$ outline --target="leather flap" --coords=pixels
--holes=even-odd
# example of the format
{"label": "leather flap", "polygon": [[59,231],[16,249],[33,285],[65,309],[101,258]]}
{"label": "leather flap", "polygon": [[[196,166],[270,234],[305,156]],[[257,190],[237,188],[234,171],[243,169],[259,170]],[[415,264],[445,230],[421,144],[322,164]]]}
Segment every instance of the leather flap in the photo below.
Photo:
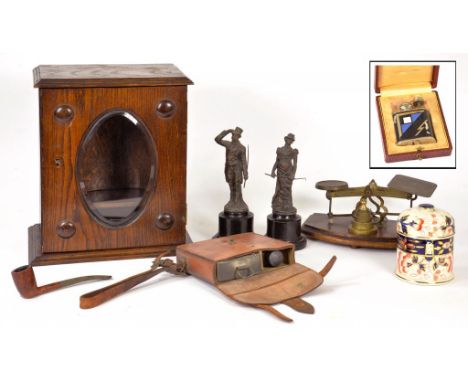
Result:
{"label": "leather flap", "polygon": [[297,297],[299,297],[311,291],[319,286],[323,283],[323,277],[318,273],[300,264],[295,263],[291,265],[283,267],[266,272],[244,279],[239,279],[218,284],[217,287],[225,294],[229,297],[239,302],[246,304],[274,304]]}

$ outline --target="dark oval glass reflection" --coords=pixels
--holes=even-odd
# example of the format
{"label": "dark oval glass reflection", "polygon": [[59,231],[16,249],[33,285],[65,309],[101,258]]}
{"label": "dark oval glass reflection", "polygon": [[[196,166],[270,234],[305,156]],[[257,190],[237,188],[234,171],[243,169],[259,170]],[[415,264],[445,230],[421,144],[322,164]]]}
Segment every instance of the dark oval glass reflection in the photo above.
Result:
{"label": "dark oval glass reflection", "polygon": [[146,126],[135,116],[128,111],[114,110],[105,113],[92,123],[79,148],[78,152],[76,173],[79,188],[86,206],[91,215],[100,223],[108,226],[119,227],[127,225],[134,221],[143,210],[150,193],[155,186],[156,162],[156,154],[152,138]]}

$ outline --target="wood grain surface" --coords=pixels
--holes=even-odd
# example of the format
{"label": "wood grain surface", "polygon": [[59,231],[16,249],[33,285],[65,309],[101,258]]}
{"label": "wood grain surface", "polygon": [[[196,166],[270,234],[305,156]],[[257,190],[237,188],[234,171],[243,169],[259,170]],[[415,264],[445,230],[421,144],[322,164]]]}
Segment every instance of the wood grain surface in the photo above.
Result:
{"label": "wood grain surface", "polygon": [[352,235],[347,231],[352,221],[352,216],[333,217],[333,221],[330,222],[327,214],[315,213],[308,218],[302,226],[302,231],[309,239],[324,241],[329,243],[349,246],[357,248],[361,247],[366,248],[395,249],[397,243],[396,222],[392,220],[388,220],[384,221],[382,226],[378,231],[376,235],[370,236],[358,236]]}
{"label": "wood grain surface", "polygon": [[[63,89],[40,89],[41,153],[41,223],[42,254],[55,254],[55,259],[65,262],[65,256],[81,260],[86,257],[98,260],[100,249],[104,258],[120,258],[135,255],[143,247],[142,253],[148,253],[157,247],[174,246],[185,242],[186,210],[186,137],[187,133],[186,86],[165,86],[163,87]],[[135,221],[125,227],[117,228],[109,228],[97,222],[88,212],[79,191],[76,176],[76,161],[81,142],[95,119],[104,112],[116,108],[126,110],[138,117],[148,129],[157,155],[156,183],[146,203],[143,211]],[[176,106],[176,112],[169,118],[157,117],[156,109],[160,101],[170,99]],[[72,107],[74,114],[73,120],[64,123],[54,117],[54,112],[57,107],[64,104]],[[75,225],[76,233],[67,240],[57,234],[57,225],[63,221],[69,221]],[[156,227],[156,218],[163,213],[170,213],[174,218],[174,224],[170,229],[162,230]]]}
{"label": "wood grain surface", "polygon": [[40,65],[33,70],[34,86],[40,88],[70,88],[93,87],[123,87],[187,85],[193,84],[191,80],[184,75],[174,64],[142,64],[138,65]]}

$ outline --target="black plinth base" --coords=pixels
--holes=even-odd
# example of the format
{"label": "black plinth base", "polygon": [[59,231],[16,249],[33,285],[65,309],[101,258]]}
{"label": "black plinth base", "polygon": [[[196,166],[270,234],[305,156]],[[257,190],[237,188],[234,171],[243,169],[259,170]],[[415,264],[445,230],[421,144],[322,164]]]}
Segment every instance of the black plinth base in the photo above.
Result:
{"label": "black plinth base", "polygon": [[301,233],[301,216],[296,214],[297,215],[286,215],[270,214],[267,218],[267,236],[278,239],[286,241],[295,244],[296,250],[300,250],[306,247],[306,239]]}
{"label": "black plinth base", "polygon": [[253,220],[254,216],[252,212],[240,213],[227,213],[223,211],[219,215],[219,228],[218,233],[213,237],[221,237],[233,235],[243,233],[249,232],[253,232]]}

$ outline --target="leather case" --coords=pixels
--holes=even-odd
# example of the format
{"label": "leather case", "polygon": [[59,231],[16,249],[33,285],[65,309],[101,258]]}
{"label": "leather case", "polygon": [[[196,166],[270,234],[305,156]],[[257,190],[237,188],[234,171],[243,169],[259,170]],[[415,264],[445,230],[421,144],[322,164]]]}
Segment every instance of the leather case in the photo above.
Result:
{"label": "leather case", "polygon": [[283,303],[303,313],[314,313],[313,306],[299,298],[321,285],[325,276],[334,264],[336,257],[332,258],[322,271],[317,272],[295,262],[294,248],[293,244],[252,233],[245,233],[231,236],[178,246],[176,252],[178,263],[182,265],[187,273],[195,276],[213,285],[226,295],[237,302],[266,310],[280,318],[287,321],[293,321],[272,307],[273,304]]}

